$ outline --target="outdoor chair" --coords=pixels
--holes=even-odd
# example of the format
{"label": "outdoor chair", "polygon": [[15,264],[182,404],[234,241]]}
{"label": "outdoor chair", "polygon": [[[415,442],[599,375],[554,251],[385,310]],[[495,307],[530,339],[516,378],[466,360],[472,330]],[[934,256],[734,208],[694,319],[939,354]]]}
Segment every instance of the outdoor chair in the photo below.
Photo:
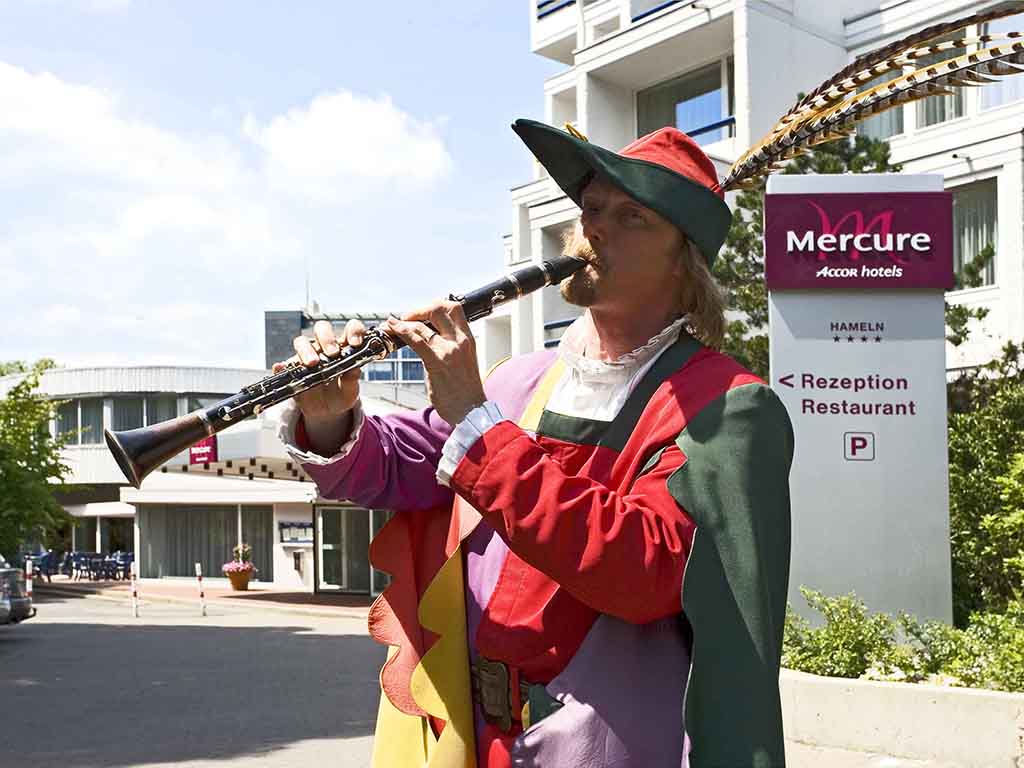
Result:
{"label": "outdoor chair", "polygon": [[73,579],[78,580],[88,576],[88,557],[87,553],[81,552],[73,552],[71,556],[72,558],[72,575]]}

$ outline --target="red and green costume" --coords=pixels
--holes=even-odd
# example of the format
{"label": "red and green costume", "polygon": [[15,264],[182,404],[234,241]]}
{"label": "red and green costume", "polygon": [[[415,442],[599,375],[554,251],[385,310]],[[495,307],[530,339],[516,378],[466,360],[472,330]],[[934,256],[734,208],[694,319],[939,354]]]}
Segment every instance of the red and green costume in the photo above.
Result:
{"label": "red and green costume", "polygon": [[[544,408],[561,366],[550,351],[528,355],[503,363],[486,381],[486,393],[507,419],[487,428],[463,456],[445,487],[434,478],[451,427],[432,411],[367,418],[351,451],[324,465],[306,464],[323,495],[399,512],[371,543],[371,559],[393,582],[370,611],[370,632],[392,650],[381,672],[382,691],[374,756],[375,768],[528,768],[607,768],[783,766],[784,754],[778,680],[789,566],[790,535],[788,474],[793,452],[792,430],[784,407],[767,386],[737,363],[683,335],[647,371],[612,422],[559,415]],[[513,127],[570,198],[578,203],[586,182],[597,173],[680,228],[711,264],[732,220],[711,162],[691,139],[673,128],[662,129],[615,153],[540,123],[520,120]],[[481,681],[509,677],[496,688]]]}
{"label": "red and green costume", "polygon": [[[307,466],[325,494],[371,506],[403,509],[375,539],[370,554],[376,566],[393,574],[393,583],[370,612],[371,634],[394,647],[381,676],[383,692],[375,756],[377,766],[657,766],[784,765],[781,718],[777,683],[788,577],[789,539],[788,473],[793,438],[784,408],[764,383],[721,354],[705,349],[685,334],[656,361],[613,422],[597,422],[545,412],[530,398],[557,374],[552,353],[538,353],[506,362],[487,379],[487,393],[505,415],[527,423],[501,422],[484,433],[458,466],[448,489],[435,483],[432,470],[450,429],[431,412],[368,419],[354,451],[329,467]],[[562,706],[523,731],[518,721],[504,734],[473,705],[469,665],[478,655],[505,663],[512,677],[543,686]]]}

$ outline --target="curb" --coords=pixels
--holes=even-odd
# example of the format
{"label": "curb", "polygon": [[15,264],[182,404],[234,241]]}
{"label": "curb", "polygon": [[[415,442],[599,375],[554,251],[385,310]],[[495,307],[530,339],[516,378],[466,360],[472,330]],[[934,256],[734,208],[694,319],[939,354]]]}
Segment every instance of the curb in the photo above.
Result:
{"label": "curb", "polygon": [[994,766],[1024,766],[1024,694],[968,688],[957,688],[915,683],[885,682],[823,677],[783,669],[780,684],[785,733],[788,739],[810,745],[896,756],[921,761],[942,761],[966,768],[990,768]]}
{"label": "curb", "polygon": [[[206,598],[207,605],[233,610],[243,610],[247,608],[263,609],[274,612],[328,618],[353,618],[367,620],[367,613],[361,610],[341,608],[330,610],[321,610],[315,607],[289,606],[268,602],[248,605],[244,602],[237,602],[233,600],[220,598]],[[34,591],[38,593],[87,599],[95,599],[126,604],[130,602],[130,594],[124,596],[94,592],[85,592],[56,585],[47,584],[34,586]],[[185,598],[149,593],[139,598],[140,606],[149,603],[166,603],[184,605],[198,605],[198,599]]]}

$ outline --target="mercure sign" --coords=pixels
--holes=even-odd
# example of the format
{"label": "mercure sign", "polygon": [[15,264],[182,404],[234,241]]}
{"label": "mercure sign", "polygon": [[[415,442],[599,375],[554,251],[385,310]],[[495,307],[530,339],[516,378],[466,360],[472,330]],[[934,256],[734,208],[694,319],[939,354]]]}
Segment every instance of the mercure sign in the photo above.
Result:
{"label": "mercure sign", "polygon": [[951,253],[952,249],[951,195],[945,192],[907,192],[870,194],[792,194],[767,196],[765,203],[765,247],[774,258],[766,262],[766,279],[769,289],[886,288],[948,289],[952,287]]}
{"label": "mercure sign", "polygon": [[793,547],[789,598],[795,609],[807,611],[798,590],[802,585],[834,595],[855,592],[872,610],[913,612],[920,617],[948,620],[951,615],[946,440],[944,291],[952,287],[952,203],[939,176],[880,175],[876,176],[777,176],[770,178],[765,203],[765,271],[768,290],[772,386],[785,404],[794,424],[795,456],[790,479],[793,515]]}

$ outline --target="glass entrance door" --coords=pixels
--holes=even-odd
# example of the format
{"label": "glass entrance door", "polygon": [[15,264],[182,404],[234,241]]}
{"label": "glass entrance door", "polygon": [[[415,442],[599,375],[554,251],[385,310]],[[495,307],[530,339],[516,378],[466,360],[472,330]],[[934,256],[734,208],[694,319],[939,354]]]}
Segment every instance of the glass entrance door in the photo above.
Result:
{"label": "glass entrance door", "polygon": [[320,506],[316,513],[318,538],[317,558],[318,562],[318,589],[370,594],[370,569],[368,551],[370,535],[370,511],[363,508],[343,506]]}

